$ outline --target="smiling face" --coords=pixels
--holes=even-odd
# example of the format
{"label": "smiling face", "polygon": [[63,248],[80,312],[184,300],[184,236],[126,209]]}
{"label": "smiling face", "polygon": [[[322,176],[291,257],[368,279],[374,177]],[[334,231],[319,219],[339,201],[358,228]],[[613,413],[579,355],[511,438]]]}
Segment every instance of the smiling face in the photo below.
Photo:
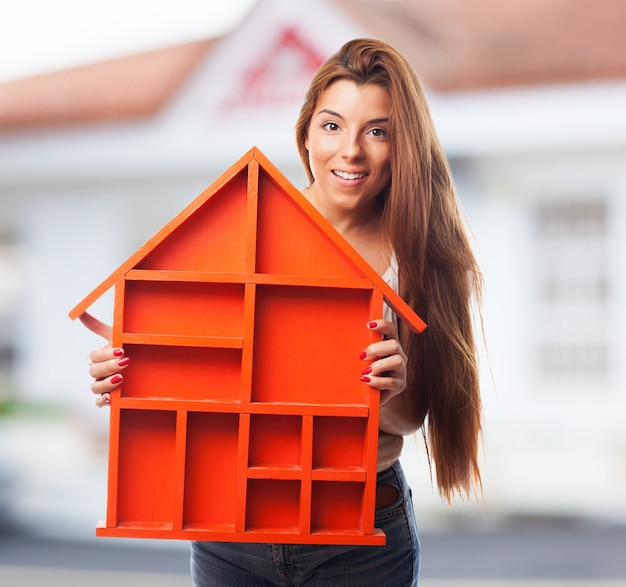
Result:
{"label": "smiling face", "polygon": [[389,183],[391,178],[389,133],[391,102],[388,92],[380,86],[371,84],[359,85],[347,80],[339,80],[331,85],[321,94],[310,122],[305,145],[309,155],[309,163],[314,181],[304,192],[306,196],[328,220],[352,216],[356,219],[365,219],[379,213],[378,196]]}

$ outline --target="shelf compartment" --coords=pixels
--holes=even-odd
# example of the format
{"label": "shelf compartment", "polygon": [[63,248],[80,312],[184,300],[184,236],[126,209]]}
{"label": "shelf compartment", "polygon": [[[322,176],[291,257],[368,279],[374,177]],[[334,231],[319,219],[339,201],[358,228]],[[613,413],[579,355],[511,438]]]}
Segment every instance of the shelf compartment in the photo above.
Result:
{"label": "shelf compartment", "polygon": [[242,327],[244,288],[243,284],[151,281],[140,281],[130,280],[125,283],[124,302],[124,333],[162,334],[188,336],[223,337],[242,337]]}
{"label": "shelf compartment", "polygon": [[339,417],[323,417],[314,417],[313,430],[313,470],[320,468],[357,468],[361,469],[365,467],[366,449],[367,418]]}
{"label": "shelf compartment", "polygon": [[191,347],[172,347],[141,345],[128,345],[126,351],[131,360],[131,368],[124,373],[124,381],[121,392],[123,398],[164,398],[194,400],[201,400],[208,398],[218,401],[235,401],[239,399],[241,383],[241,350]]}
{"label": "shelf compartment", "polygon": [[247,244],[246,232],[247,180],[247,173],[238,173],[221,186],[219,193],[212,192],[204,202],[199,202],[203,195],[211,192],[211,186],[189,206],[194,212],[182,211],[173,222],[179,223],[175,232],[167,232],[166,228],[153,237],[153,241],[166,231],[166,238],[150,244],[145,255],[135,265],[136,269],[211,272],[241,272],[245,270]]}
{"label": "shelf compartment", "polygon": [[248,479],[248,485],[246,511],[246,531],[258,531],[262,529],[277,531],[297,531],[300,525],[300,499],[301,483],[296,480]]}
{"label": "shelf compartment", "polygon": [[249,467],[300,466],[301,462],[301,450],[302,418],[298,416],[279,416],[260,414],[252,414],[250,422]]}
{"label": "shelf compartment", "polygon": [[187,445],[185,473],[184,511],[183,515],[185,527],[196,526],[215,530],[234,527],[236,515],[237,479],[236,470],[232,465],[237,461],[238,445],[239,415],[235,414],[192,413],[188,413],[187,428]]}
{"label": "shelf compartment", "polygon": [[[313,233],[316,229],[312,227],[310,215],[320,214],[303,197],[299,205],[289,198],[284,197],[283,189],[261,168],[258,179],[259,199],[258,207],[257,268],[258,273],[303,275],[312,276],[318,275],[342,277],[349,276],[361,276],[352,263],[343,255],[337,254],[337,245],[329,235],[318,229],[317,234]],[[307,211],[303,210],[300,206],[307,206]],[[316,246],[311,246],[312,239]]]}
{"label": "shelf compartment", "polygon": [[315,532],[320,529],[362,532],[362,512],[363,506],[364,484],[360,483],[346,482],[314,481],[312,485],[311,518],[311,532]]}
{"label": "shelf compartment", "polygon": [[[252,402],[297,402],[315,404],[368,404],[370,389],[358,380],[364,366],[358,356],[370,341],[370,336],[362,317],[369,315],[371,292],[357,289],[332,290],[327,288],[291,286],[257,286],[254,352],[254,369],[252,383]],[[313,373],[322,374],[324,377],[312,377]]]}
{"label": "shelf compartment", "polygon": [[118,491],[117,511],[112,511],[114,518],[107,521],[109,526],[138,521],[161,524],[172,523],[174,519],[177,493],[176,448],[176,412],[154,411],[121,410],[120,423],[117,475],[112,477],[123,491]]}

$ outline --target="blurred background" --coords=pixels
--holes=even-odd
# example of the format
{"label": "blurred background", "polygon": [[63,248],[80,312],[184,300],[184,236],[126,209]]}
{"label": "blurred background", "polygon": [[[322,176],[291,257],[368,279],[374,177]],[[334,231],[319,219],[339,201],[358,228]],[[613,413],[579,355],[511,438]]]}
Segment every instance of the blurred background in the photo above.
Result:
{"label": "blurred background", "polygon": [[[36,10],[36,1],[24,4],[31,10],[9,55],[25,57],[0,72],[0,521],[0,578],[3,584],[27,585],[26,567],[59,567],[59,561],[80,559],[87,568],[125,567],[120,561],[132,551],[128,570],[154,570],[188,584],[186,544],[122,541],[94,538],[94,524],[105,515],[108,412],[94,408],[85,355],[103,342],[66,316],[68,311],[254,144],[298,187],[304,185],[292,129],[307,82],[324,59],[350,38],[366,36],[387,40],[409,58],[423,81],[485,274],[483,393],[485,408],[484,501],[444,506],[433,489],[421,441],[408,438],[403,461],[411,481],[424,548],[424,578],[432,585],[505,585],[504,578],[626,585],[626,363],[622,335],[626,328],[626,230],[626,4],[621,0],[262,0],[245,0],[199,12],[182,26],[183,2],[128,2],[125,14],[111,15],[104,4],[82,27],[79,4],[61,14],[75,27],[67,32]],[[103,297],[91,309],[101,320],[111,322],[113,297]],[[85,581],[78,571],[58,584]],[[96,49],[88,43],[100,39],[109,43]]]}

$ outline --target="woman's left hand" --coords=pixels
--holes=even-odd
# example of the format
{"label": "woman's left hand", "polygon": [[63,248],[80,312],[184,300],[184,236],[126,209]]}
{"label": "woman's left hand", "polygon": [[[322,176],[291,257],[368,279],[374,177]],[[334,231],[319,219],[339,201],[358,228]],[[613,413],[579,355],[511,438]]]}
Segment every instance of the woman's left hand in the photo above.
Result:
{"label": "woman's left hand", "polygon": [[368,329],[379,332],[383,335],[383,340],[369,345],[359,357],[363,360],[372,362],[362,371],[361,381],[380,391],[380,404],[382,405],[391,398],[401,393],[405,390],[407,382],[407,357],[400,343],[397,328],[393,323],[382,319],[368,322]]}

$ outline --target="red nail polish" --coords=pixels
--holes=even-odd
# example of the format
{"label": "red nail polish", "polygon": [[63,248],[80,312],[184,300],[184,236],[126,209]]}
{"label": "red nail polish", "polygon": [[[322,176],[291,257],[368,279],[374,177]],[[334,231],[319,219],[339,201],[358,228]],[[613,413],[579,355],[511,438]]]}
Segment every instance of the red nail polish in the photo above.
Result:
{"label": "red nail polish", "polygon": [[366,369],[362,371],[362,375],[366,375],[370,373],[371,373],[372,369],[371,367],[372,366],[366,368]]}
{"label": "red nail polish", "polygon": [[126,357],[125,358],[118,361],[117,365],[121,367],[126,365],[130,362],[130,358]]}
{"label": "red nail polish", "polygon": [[113,376],[110,381],[113,384],[117,384],[122,382],[123,378],[121,375],[117,374],[118,375]]}
{"label": "red nail polish", "polygon": [[363,360],[364,359],[365,359],[367,355],[366,351],[364,351],[359,355],[359,359]]}
{"label": "red nail polish", "polygon": [[110,403],[110,397],[107,395],[103,397],[104,404],[105,403]]}
{"label": "red nail polish", "polygon": [[124,355],[124,351],[121,349],[114,349],[113,353],[115,357],[120,357]]}
{"label": "red nail polish", "polygon": [[371,321],[368,323],[368,327],[373,329],[377,327],[377,322],[375,321]]}
{"label": "red nail polish", "polygon": [[371,381],[369,377],[363,376],[359,379],[363,382],[368,383]]}

